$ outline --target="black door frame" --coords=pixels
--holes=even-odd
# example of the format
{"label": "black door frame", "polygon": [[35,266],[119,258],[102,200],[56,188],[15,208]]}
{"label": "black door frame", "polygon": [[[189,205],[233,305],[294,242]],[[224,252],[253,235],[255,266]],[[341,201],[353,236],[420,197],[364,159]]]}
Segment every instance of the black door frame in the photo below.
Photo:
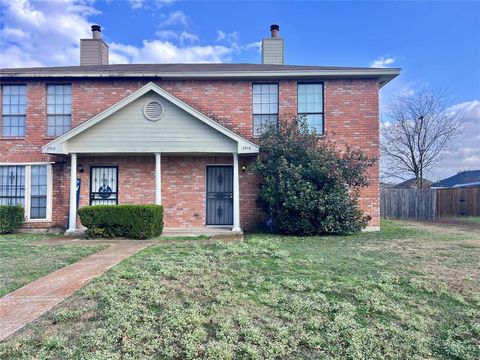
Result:
{"label": "black door frame", "polygon": [[[234,218],[234,200],[233,202],[235,196],[233,187],[233,164],[207,164],[205,168],[205,226],[220,227],[231,227],[233,226]],[[231,168],[232,174],[232,208],[231,206],[232,212],[232,223],[230,224],[224,224],[220,225],[216,224],[209,224],[208,221],[208,168],[213,168],[215,167],[224,167]]]}

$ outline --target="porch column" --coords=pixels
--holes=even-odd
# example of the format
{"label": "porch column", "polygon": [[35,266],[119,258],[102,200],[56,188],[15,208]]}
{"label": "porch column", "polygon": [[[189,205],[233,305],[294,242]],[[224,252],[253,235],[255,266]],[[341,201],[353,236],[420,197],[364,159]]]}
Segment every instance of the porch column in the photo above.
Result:
{"label": "porch column", "polygon": [[160,205],[161,205],[162,201],[161,200],[161,153],[155,153],[155,204]]}
{"label": "porch column", "polygon": [[76,230],[77,207],[76,200],[76,193],[77,171],[77,154],[72,152],[71,157],[71,163],[70,186],[70,193],[69,216],[69,227],[66,233],[74,233]]}
{"label": "porch column", "polygon": [[240,223],[240,212],[239,189],[239,175],[238,154],[233,152],[233,225],[232,232],[241,232]]}

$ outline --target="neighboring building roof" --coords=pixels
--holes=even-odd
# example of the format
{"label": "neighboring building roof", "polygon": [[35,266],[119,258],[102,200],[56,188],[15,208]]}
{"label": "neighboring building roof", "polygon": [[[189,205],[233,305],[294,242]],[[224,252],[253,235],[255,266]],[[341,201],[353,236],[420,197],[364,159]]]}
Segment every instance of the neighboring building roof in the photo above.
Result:
{"label": "neighboring building roof", "polygon": [[476,181],[478,182],[472,182],[468,183],[458,184],[453,186],[454,188],[461,187],[480,187],[480,181]]}
{"label": "neighboring building roof", "polygon": [[16,68],[0,69],[0,78],[74,77],[139,77],[175,79],[190,78],[266,78],[271,77],[280,78],[284,77],[297,78],[322,77],[337,78],[378,78],[381,87],[401,73],[399,68],[378,68],[356,67],[321,66],[284,65],[260,64],[242,64],[220,63],[218,64],[125,64],[78,66],[52,67]]}
{"label": "neighboring building roof", "polygon": [[[412,178],[405,181],[394,186],[394,188],[399,189],[416,189],[417,187],[416,178]],[[423,189],[429,189],[433,182],[429,180],[424,178],[422,183]]]}
{"label": "neighboring building roof", "polygon": [[457,187],[462,185],[471,183],[480,182],[480,170],[472,170],[460,172],[450,177],[433,184],[431,187],[440,188],[445,188],[457,186]]}
{"label": "neighboring building roof", "polygon": [[381,189],[391,189],[395,187],[395,184],[390,183],[380,182],[380,185]]}

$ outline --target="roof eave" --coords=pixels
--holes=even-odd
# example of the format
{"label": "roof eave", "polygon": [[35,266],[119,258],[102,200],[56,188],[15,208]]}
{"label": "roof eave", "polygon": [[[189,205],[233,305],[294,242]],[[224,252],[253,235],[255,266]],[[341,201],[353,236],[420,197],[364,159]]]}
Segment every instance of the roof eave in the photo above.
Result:
{"label": "roof eave", "polygon": [[286,78],[379,78],[380,85],[383,86],[394,78],[399,75],[401,69],[395,68],[381,69],[347,70],[295,70],[273,71],[223,71],[183,72],[148,72],[130,71],[104,72],[96,71],[74,72],[40,72],[36,73],[26,72],[0,72],[0,79],[15,78],[101,78],[112,78],[116,77],[125,78],[151,78],[174,79],[215,79],[219,78],[240,79]]}

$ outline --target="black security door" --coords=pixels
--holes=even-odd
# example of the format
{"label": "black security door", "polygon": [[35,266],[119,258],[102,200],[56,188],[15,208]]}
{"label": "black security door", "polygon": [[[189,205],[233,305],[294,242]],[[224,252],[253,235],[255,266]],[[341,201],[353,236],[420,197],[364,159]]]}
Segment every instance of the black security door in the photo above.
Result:
{"label": "black security door", "polygon": [[206,197],[206,225],[233,225],[233,166],[207,166]]}
{"label": "black security door", "polygon": [[90,205],[113,205],[118,204],[118,167],[114,166],[91,166],[90,183]]}

